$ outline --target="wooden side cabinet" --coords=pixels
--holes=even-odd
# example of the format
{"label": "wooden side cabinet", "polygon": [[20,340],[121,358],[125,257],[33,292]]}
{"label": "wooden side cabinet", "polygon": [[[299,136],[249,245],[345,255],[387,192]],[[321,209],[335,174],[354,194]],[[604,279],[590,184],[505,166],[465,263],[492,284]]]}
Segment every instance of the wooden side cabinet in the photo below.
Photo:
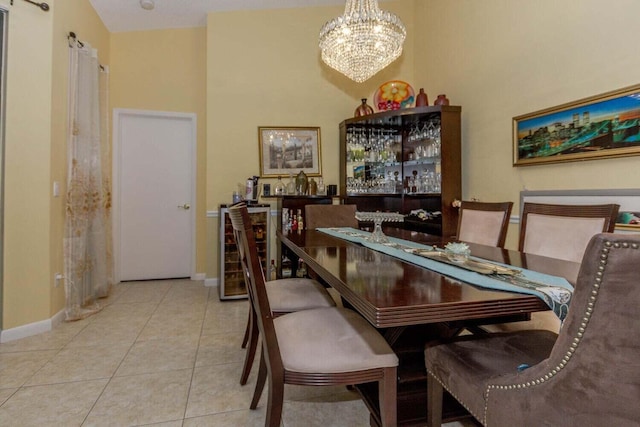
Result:
{"label": "wooden side cabinet", "polygon": [[[273,196],[265,199],[276,199],[277,214],[276,217],[276,229],[282,231],[283,229],[283,210],[287,210],[292,215],[297,214],[299,209],[304,218],[305,205],[310,204],[333,204],[333,199],[338,196],[285,195],[281,196]],[[295,262],[296,258],[282,244],[276,245],[277,275],[278,278],[288,278],[296,275],[297,266]]]}

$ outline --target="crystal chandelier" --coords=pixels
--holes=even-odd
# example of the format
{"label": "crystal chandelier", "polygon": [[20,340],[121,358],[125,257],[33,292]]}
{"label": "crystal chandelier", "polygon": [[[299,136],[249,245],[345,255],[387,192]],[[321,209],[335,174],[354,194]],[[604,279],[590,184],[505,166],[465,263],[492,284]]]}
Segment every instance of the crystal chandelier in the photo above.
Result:
{"label": "crystal chandelier", "polygon": [[402,22],[396,15],[389,12],[380,10],[377,0],[347,0],[344,14],[339,17],[325,23],[320,32],[319,43],[322,59],[325,63],[358,83],[365,81],[390,64],[401,55],[404,41],[406,37],[406,30]]}

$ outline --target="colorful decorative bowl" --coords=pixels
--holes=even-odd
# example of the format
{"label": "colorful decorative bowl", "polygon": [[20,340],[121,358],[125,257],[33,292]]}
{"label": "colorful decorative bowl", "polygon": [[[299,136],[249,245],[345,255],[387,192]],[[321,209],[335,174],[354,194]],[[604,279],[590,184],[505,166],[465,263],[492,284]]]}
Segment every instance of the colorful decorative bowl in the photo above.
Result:
{"label": "colorful decorative bowl", "polygon": [[404,108],[411,108],[415,100],[415,93],[413,88],[406,82],[398,80],[394,80],[383,83],[376,91],[373,98],[375,107],[378,111],[397,110]]}

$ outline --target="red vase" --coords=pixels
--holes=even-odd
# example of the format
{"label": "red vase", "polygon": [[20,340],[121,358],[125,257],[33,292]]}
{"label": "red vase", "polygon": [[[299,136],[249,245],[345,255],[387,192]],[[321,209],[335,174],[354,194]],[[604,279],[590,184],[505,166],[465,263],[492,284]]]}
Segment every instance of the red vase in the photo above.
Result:
{"label": "red vase", "polygon": [[443,94],[439,94],[441,95],[438,95],[436,101],[435,99],[434,105],[449,105],[449,99]]}
{"label": "red vase", "polygon": [[360,100],[362,101],[361,105],[355,110],[354,116],[357,117],[373,114],[374,112],[373,108],[367,104],[367,100],[368,99],[364,98]]}
{"label": "red vase", "polygon": [[418,95],[416,97],[416,107],[428,106],[428,98],[426,93],[425,93],[423,88],[420,88]]}

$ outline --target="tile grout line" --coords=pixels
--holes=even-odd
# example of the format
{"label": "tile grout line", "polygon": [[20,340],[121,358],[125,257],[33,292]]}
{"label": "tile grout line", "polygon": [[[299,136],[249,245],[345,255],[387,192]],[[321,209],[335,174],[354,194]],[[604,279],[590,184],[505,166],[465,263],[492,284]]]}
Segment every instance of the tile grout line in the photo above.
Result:
{"label": "tile grout line", "polygon": [[[156,306],[152,313],[151,312],[149,316],[143,327],[142,327],[118,365],[114,370],[102,390],[98,395],[96,399],[91,406],[91,407],[85,416],[82,421],[81,426],[85,425],[89,416],[94,409],[96,405],[105,392],[115,376],[115,375],[122,364],[131,351],[131,350],[136,343],[140,335],[149,322],[152,317],[157,311],[162,301],[165,298],[168,291],[173,285],[167,289],[167,290]],[[121,294],[114,302],[122,298]],[[126,290],[129,291],[130,287]]]}
{"label": "tile grout line", "polygon": [[209,306],[209,301],[211,294],[211,288],[208,288],[207,292],[207,296],[205,309],[200,328],[200,333],[193,362],[192,374],[189,383],[189,387],[187,393],[187,397],[184,410],[182,420],[182,424],[183,426],[186,419],[186,415],[189,403],[189,399],[191,396],[191,392],[195,375],[196,366],[198,358],[198,355],[203,334],[206,317]]}

